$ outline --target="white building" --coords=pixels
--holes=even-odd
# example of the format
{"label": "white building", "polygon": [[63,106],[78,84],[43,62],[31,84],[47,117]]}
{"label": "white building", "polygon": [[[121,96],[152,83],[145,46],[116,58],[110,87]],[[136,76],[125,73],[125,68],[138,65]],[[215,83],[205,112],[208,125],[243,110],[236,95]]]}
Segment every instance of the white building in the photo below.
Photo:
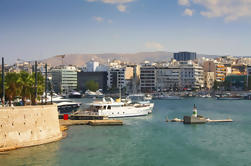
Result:
{"label": "white building", "polygon": [[191,61],[187,61],[189,62],[180,62],[179,69],[180,67],[180,87],[183,88],[191,88],[198,89],[204,87],[204,79],[203,68],[197,64],[195,64]]}
{"label": "white building", "polygon": [[180,68],[166,67],[157,67],[156,70],[156,89],[159,91],[173,90],[179,88],[180,80],[180,76],[179,78],[180,72]]}
{"label": "white building", "polygon": [[99,65],[99,62],[92,60],[90,62],[89,60],[86,64],[86,71],[89,72],[95,72],[97,69]]}

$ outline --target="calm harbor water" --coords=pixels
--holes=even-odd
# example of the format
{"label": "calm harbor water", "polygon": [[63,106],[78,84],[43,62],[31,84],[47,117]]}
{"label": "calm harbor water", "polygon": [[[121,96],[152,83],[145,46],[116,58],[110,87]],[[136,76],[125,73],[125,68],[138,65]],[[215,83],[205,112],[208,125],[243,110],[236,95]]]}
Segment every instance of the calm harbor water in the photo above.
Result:
{"label": "calm harbor water", "polygon": [[[124,119],[125,126],[103,126],[99,127],[83,126],[73,126],[67,131],[68,135],[65,139],[54,143],[11,151],[6,154],[0,154],[0,166],[11,165],[38,165],[55,166],[59,165],[66,166],[72,165],[73,166],[92,166],[96,165],[113,166],[177,166],[192,166],[196,165],[211,166],[251,166],[251,101],[241,101],[236,100],[228,101],[221,101],[213,99],[191,98],[181,100],[154,100],[155,106],[152,116],[129,118]],[[185,115],[190,115],[192,112],[193,104],[197,105],[199,114],[203,115],[212,119],[220,119],[231,118],[235,121],[231,123],[215,123],[196,125],[183,125],[183,123],[165,123],[166,116],[170,119],[177,117],[181,118]]]}

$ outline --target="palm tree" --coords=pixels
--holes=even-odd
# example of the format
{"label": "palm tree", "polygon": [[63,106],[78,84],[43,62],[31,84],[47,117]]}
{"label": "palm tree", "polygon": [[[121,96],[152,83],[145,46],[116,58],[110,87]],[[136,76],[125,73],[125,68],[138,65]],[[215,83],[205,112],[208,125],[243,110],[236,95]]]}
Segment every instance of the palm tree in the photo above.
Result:
{"label": "palm tree", "polygon": [[21,92],[20,93],[22,100],[23,104],[26,105],[26,99],[30,97],[32,81],[31,79],[32,79],[30,74],[27,72],[23,71],[19,73],[19,76],[18,83],[21,88]]}
{"label": "palm tree", "polygon": [[12,102],[14,99],[16,97],[20,95],[21,87],[18,81],[19,77],[19,74],[10,72],[11,73],[7,73],[5,77],[5,87],[6,97],[9,101],[9,105],[11,106]]}

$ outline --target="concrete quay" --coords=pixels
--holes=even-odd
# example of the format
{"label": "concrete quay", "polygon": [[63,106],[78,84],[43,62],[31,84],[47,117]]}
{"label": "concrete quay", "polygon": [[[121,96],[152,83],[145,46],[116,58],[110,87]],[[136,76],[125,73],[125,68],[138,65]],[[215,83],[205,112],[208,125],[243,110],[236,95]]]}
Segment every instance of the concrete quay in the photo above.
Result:
{"label": "concrete quay", "polygon": [[121,120],[108,119],[102,120],[66,120],[60,119],[59,122],[61,126],[66,126],[79,125],[83,125],[100,126],[108,126],[123,125],[123,121]]}
{"label": "concrete quay", "polygon": [[207,122],[233,122],[233,120],[232,119],[228,119],[218,120],[209,120],[211,119],[207,120]]}
{"label": "concrete quay", "polygon": [[212,123],[218,123],[222,122],[220,123],[227,122],[233,122],[233,120],[231,119],[214,120],[203,118],[205,117],[196,117],[188,116],[184,116],[184,118],[182,119],[175,118],[171,120],[168,120],[167,118],[166,122],[183,122],[185,124],[197,124]]}

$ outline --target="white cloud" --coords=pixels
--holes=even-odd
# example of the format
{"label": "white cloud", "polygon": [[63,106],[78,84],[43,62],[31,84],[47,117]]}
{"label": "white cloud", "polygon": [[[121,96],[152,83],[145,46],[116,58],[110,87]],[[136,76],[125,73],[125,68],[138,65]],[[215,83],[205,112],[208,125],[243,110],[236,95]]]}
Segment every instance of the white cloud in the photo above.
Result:
{"label": "white cloud", "polygon": [[127,7],[125,5],[121,4],[117,6],[117,9],[121,12],[125,12]]}
{"label": "white cloud", "polygon": [[150,49],[159,50],[163,50],[164,48],[165,47],[161,44],[157,42],[149,42],[145,43],[146,48]]}
{"label": "white cloud", "polygon": [[193,16],[193,13],[194,11],[188,8],[187,7],[184,11],[184,15],[191,16]]}
{"label": "white cloud", "polygon": [[193,0],[193,3],[197,5],[203,6],[206,9],[202,11],[199,13],[203,16],[210,18],[219,17],[223,17],[226,22],[233,21],[237,20],[244,17],[251,17],[251,0]]}
{"label": "white cloud", "polygon": [[190,1],[188,0],[178,0],[178,4],[184,6],[189,6],[190,5]]}
{"label": "white cloud", "polygon": [[93,18],[96,22],[100,22],[99,23],[104,21],[104,18],[96,16],[94,16]]}
{"label": "white cloud", "polygon": [[88,2],[100,2],[108,4],[117,5],[117,9],[121,12],[125,12],[127,8],[126,4],[130,3],[136,0],[85,0]]}

